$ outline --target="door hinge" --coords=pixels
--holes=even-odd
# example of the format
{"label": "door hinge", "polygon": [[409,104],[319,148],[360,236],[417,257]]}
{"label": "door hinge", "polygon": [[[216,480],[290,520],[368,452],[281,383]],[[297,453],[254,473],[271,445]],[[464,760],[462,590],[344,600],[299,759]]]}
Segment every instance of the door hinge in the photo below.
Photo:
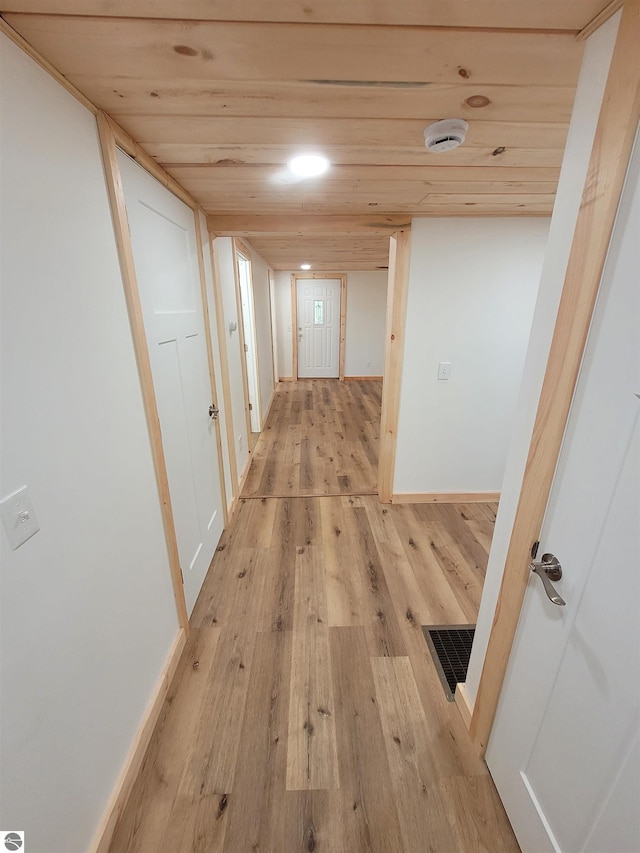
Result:
{"label": "door hinge", "polygon": [[249,403],[249,411],[252,411],[253,409],[253,407],[251,403]]}
{"label": "door hinge", "polygon": [[181,580],[183,587],[184,585],[184,578],[183,573],[181,567],[180,570]]}
{"label": "door hinge", "polygon": [[533,543],[531,550],[531,559],[535,559],[537,555],[539,549],[540,543],[541,542],[537,541]]}
{"label": "door hinge", "polygon": [[249,346],[245,344],[244,347],[245,354],[249,352]]}

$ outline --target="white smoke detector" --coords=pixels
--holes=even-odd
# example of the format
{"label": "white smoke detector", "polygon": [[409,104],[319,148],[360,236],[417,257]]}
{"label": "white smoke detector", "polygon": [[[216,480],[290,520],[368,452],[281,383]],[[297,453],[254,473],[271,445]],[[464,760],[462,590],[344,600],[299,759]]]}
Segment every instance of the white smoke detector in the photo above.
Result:
{"label": "white smoke detector", "polygon": [[435,122],[424,129],[425,146],[428,150],[435,153],[448,151],[456,148],[462,144],[465,140],[467,130],[469,126],[467,122],[461,119],[446,119]]}

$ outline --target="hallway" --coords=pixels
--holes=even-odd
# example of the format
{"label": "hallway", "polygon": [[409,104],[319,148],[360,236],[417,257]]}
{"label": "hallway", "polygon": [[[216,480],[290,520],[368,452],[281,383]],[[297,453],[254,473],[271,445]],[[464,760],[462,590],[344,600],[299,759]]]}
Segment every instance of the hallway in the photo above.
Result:
{"label": "hallway", "polygon": [[243,497],[336,494],[376,494],[382,380],[352,381],[341,382],[335,378],[280,383],[267,421],[254,449],[252,462],[243,490]]}
{"label": "hallway", "polygon": [[[519,849],[484,763],[473,756],[457,708],[447,702],[419,626],[475,622],[496,509],[495,505],[383,505],[372,495],[301,496],[242,499],[228,530],[224,533],[191,620],[192,633],[130,799],[115,833],[110,853],[193,853],[197,851],[299,853],[402,853],[515,853]],[[281,385],[263,439],[261,467],[256,464],[253,491],[280,487],[278,463],[267,473],[269,459],[299,436],[300,454],[287,473],[288,487],[319,491],[359,481],[343,460],[375,459],[377,430],[374,383],[346,383],[331,390],[347,402],[343,410],[307,408],[307,400],[326,399],[326,382]],[[348,444],[332,480],[321,438],[334,434]],[[355,447],[360,430],[368,440],[366,447]],[[315,434],[304,451],[305,430]],[[287,426],[287,410],[295,423]]]}

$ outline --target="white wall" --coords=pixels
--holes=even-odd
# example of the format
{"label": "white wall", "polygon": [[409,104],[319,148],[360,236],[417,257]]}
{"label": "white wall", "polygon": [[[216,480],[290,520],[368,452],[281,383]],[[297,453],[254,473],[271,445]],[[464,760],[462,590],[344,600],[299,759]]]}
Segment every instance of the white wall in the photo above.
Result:
{"label": "white wall", "polygon": [[514,421],[513,439],[510,445],[502,488],[502,493],[487,570],[466,685],[470,701],[475,702],[518,501],[559,303],[603,93],[620,17],[618,13],[591,36],[587,42],[571,120],[551,225],[531,334]]}
{"label": "white wall", "polygon": [[[245,354],[241,352],[240,339],[241,319],[238,315],[235,278],[235,259],[232,240],[230,237],[219,237],[214,239],[214,248],[218,255],[218,266],[220,277],[219,285],[221,290],[229,370],[229,377],[238,477],[241,478],[249,459],[247,426],[242,371],[242,360]],[[231,333],[229,329],[230,323],[235,323],[238,327]]]}
{"label": "white wall", "polygon": [[352,271],[347,274],[347,300],[345,342],[345,376],[382,376],[384,364],[384,352],[387,286],[388,274],[387,270],[375,270],[371,271]]}
{"label": "white wall", "polygon": [[1,753],[2,779],[0,826],[25,830],[30,853],[63,853],[88,850],[178,629],[158,497],[106,191],[94,117],[4,37],[0,36],[2,90],[0,143],[1,181],[2,408],[0,496],[28,484],[42,529],[15,552],[1,529]]}
{"label": "white wall", "polygon": [[293,373],[292,313],[291,308],[291,272],[277,271],[274,276],[275,305],[276,317],[279,378],[291,378]]}
{"label": "white wall", "polygon": [[[387,279],[388,274],[386,270],[347,271],[347,303],[345,337],[345,376],[381,376],[383,372]],[[279,372],[281,377],[291,377],[293,369],[291,294],[291,271],[275,273],[276,318]]]}
{"label": "white wall", "polygon": [[209,317],[209,332],[213,345],[214,372],[216,385],[217,398],[215,402],[220,411],[219,418],[221,433],[221,439],[227,507],[230,507],[233,501],[233,494],[231,470],[230,466],[228,438],[224,399],[216,314],[216,306],[214,292],[214,280],[210,247],[210,240],[205,215],[199,212],[199,219],[201,238],[202,242]]}
{"label": "white wall", "polygon": [[[501,488],[507,452],[549,227],[547,218],[473,218],[417,219],[412,222],[409,286],[394,488],[394,493],[493,492]],[[439,361],[452,363],[449,381],[437,379]]]}

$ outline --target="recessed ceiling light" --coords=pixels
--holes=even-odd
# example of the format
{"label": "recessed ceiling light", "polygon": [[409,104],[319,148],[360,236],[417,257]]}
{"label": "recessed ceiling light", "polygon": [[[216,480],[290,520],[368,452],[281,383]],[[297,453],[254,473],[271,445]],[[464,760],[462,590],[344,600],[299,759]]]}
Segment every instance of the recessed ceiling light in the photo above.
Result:
{"label": "recessed ceiling light", "polygon": [[309,270],[311,269],[311,265],[307,263],[303,264],[301,264],[300,267],[303,270]]}
{"label": "recessed ceiling light", "polygon": [[314,177],[322,174],[329,168],[330,164],[328,159],[318,154],[304,154],[296,157],[289,161],[288,167],[292,173],[300,177]]}

